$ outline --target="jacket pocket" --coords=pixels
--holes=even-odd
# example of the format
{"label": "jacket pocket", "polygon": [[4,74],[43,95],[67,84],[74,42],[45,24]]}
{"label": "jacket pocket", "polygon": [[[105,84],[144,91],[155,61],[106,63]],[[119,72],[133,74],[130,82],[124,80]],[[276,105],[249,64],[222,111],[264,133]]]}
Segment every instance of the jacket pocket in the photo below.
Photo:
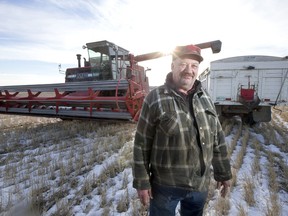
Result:
{"label": "jacket pocket", "polygon": [[166,112],[158,119],[160,120],[159,125],[159,129],[167,136],[172,136],[178,134],[179,132],[178,116],[176,112]]}
{"label": "jacket pocket", "polygon": [[216,111],[215,111],[211,109],[206,109],[205,112],[206,114],[211,115],[216,118],[217,116]]}
{"label": "jacket pocket", "polygon": [[216,137],[215,137],[217,129],[217,116],[214,110],[210,109],[205,109],[205,112],[200,116],[199,114],[197,121],[199,127],[200,137],[201,144],[204,144],[207,148],[214,144],[215,140]]}

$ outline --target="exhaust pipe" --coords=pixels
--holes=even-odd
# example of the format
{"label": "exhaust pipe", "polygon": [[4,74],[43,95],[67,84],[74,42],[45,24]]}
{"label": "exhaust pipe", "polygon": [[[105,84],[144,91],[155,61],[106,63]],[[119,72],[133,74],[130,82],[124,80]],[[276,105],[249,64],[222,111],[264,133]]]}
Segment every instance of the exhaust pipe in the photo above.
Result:
{"label": "exhaust pipe", "polygon": [[80,69],[81,65],[81,54],[76,54],[78,63],[78,66]]}

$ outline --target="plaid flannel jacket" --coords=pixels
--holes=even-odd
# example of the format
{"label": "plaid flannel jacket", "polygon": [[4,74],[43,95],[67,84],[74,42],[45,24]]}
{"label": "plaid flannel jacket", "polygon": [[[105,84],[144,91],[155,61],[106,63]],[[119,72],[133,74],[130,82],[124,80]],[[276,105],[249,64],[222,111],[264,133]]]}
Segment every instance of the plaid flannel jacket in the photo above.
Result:
{"label": "plaid flannel jacket", "polygon": [[227,155],[227,147],[225,141],[225,136],[223,132],[213,103],[208,95],[201,87],[201,83],[196,80],[197,86],[196,91],[187,102],[175,91],[167,85],[167,80],[165,85],[161,86],[151,91],[145,99],[137,126],[134,143],[133,156],[133,187],[137,189],[151,189],[151,181],[161,185],[185,188],[189,190],[202,191],[207,191],[209,187],[211,164],[213,167],[215,181],[224,181],[232,178],[229,159]]}

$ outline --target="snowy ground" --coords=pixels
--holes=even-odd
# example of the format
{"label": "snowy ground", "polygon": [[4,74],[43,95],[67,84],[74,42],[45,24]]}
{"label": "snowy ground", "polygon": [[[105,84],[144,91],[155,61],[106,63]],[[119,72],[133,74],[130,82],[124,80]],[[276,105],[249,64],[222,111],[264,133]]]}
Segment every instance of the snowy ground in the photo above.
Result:
{"label": "snowy ground", "polygon": [[[100,215],[146,215],[145,210],[141,206],[132,185],[131,165],[133,138],[135,131],[135,125],[122,123],[108,124],[93,122],[72,121],[68,122],[55,119],[37,118],[0,115],[0,215],[43,215],[47,216],[66,215],[89,216]],[[279,113],[273,113],[273,120],[269,123],[263,123],[250,127],[243,126],[239,118],[233,118],[222,127],[227,133],[226,139],[231,152],[231,163],[233,167],[235,179],[229,195],[225,200],[218,195],[219,190],[214,190],[214,182],[212,181],[211,190],[205,211],[205,216],[224,215],[251,215],[255,216],[270,215],[288,215],[288,125],[287,118]],[[247,197],[247,181],[250,186],[250,196]]]}

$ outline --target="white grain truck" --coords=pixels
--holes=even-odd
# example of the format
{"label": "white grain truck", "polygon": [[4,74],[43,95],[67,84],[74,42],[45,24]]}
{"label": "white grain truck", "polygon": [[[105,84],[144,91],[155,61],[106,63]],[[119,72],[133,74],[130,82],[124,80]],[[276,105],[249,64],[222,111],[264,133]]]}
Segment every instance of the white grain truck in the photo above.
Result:
{"label": "white grain truck", "polygon": [[222,59],[211,62],[210,69],[208,67],[199,77],[199,79],[206,90],[207,90],[215,104],[219,116],[229,116],[238,115],[245,119],[247,123],[260,122],[267,122],[271,120],[271,107],[277,105],[288,105],[288,57],[278,57],[268,56],[252,55],[250,56],[241,56]]}

